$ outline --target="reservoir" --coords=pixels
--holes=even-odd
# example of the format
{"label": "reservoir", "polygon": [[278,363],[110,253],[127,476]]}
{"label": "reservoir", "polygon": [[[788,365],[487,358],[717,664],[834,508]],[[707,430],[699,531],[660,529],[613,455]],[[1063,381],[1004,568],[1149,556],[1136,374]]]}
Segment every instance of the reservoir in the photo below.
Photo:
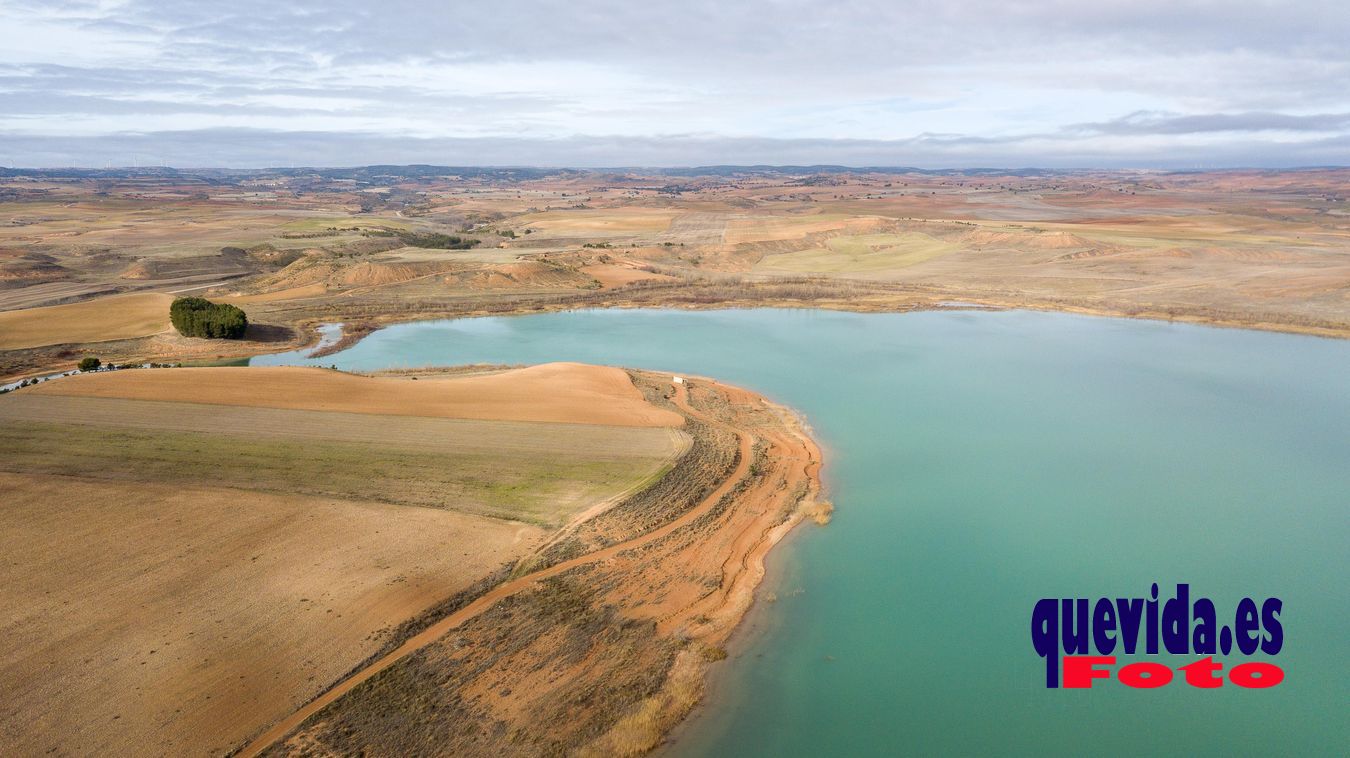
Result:
{"label": "reservoir", "polygon": [[[824,529],[806,525],[773,554],[750,631],[738,638],[695,719],[677,733],[668,753],[679,756],[963,754],[1342,754],[1349,742],[1350,656],[1350,342],[1157,322],[1016,311],[873,314],[764,309],[719,311],[607,310],[401,324],[376,332],[348,350],[310,362],[300,353],[255,357],[253,365],[313,363],[354,370],[482,363],[590,362],[708,376],[752,389],[802,412],[825,451],[827,495],[837,504],[834,521]],[[1164,600],[1182,583],[1215,602],[1220,623],[1230,624],[1240,598],[1283,600],[1284,649],[1273,658],[1287,678],[1272,689],[1194,689],[1178,678],[1159,689],[1131,689],[1114,680],[1097,680],[1091,690],[1050,689],[1029,637],[1031,609],[1039,598],[1147,597],[1155,581]],[[1154,657],[1175,668],[1199,657]],[[1215,659],[1230,665],[1246,660],[1234,652]]]}

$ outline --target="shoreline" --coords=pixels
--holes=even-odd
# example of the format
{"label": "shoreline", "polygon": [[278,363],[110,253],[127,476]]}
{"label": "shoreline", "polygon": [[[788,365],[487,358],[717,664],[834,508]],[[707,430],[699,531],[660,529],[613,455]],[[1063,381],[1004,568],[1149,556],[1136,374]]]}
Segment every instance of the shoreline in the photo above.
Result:
{"label": "shoreline", "polygon": [[[740,605],[732,609],[732,616],[713,631],[727,646],[746,647],[763,631],[754,629],[754,611],[766,609],[765,600],[755,603],[756,593],[764,583],[772,583],[767,562],[775,547],[800,531],[795,528],[809,517],[806,508],[798,507],[787,520],[766,532],[761,542],[741,557],[741,561],[754,573],[736,601]],[[754,394],[765,406],[773,409],[781,418],[784,426],[800,439],[805,447],[814,451],[818,471],[823,459],[819,444],[814,441],[809,425],[797,411]],[[695,720],[703,703],[701,698],[676,717],[677,721],[653,749],[663,750],[672,732],[687,728]],[[717,679],[727,675],[720,673],[730,668],[705,665],[700,669],[702,681],[697,684],[701,690]],[[330,345],[342,342],[345,336],[342,323],[327,325],[321,334]],[[802,499],[802,503],[815,502],[823,486],[817,473],[809,491]],[[593,509],[582,522],[590,520],[613,505],[606,503],[603,509]],[[560,531],[546,543],[545,548],[552,546],[567,535]],[[724,386],[713,380],[702,377],[689,377],[690,380]],[[829,522],[827,512],[820,523]],[[730,657],[739,657],[743,651]]]}
{"label": "shoreline", "polygon": [[[784,618],[771,612],[782,598],[804,593],[804,588],[790,586],[790,562],[796,559],[791,552],[797,542],[808,538],[811,531],[794,527],[786,532],[763,556],[764,575],[757,588],[754,601],[730,631],[724,644],[727,654],[727,666],[710,667],[704,678],[704,696],[668,731],[660,743],[648,755],[664,757],[679,749],[681,742],[692,738],[704,720],[731,718],[725,709],[736,698],[727,689],[731,684],[736,664],[781,627]],[[790,406],[774,403],[793,416],[820,452],[822,464],[818,484],[822,492],[830,490],[823,463],[831,457],[827,448],[817,439],[812,428],[800,412]]]}
{"label": "shoreline", "polygon": [[1223,329],[1234,329],[1350,341],[1350,325],[1340,327],[1296,324],[1276,321],[1257,321],[1202,314],[1177,314],[1160,310],[1131,312],[1122,309],[1045,303],[1012,303],[996,298],[965,297],[960,299],[937,302],[811,302],[788,300],[730,300],[715,302],[623,302],[592,304],[555,304],[499,310],[485,309],[404,314],[388,314],[366,319],[359,334],[341,334],[339,346],[321,347],[319,328],[346,321],[338,316],[328,320],[306,320],[295,325],[305,339],[278,349],[241,353],[239,357],[250,357],[311,349],[324,351],[309,357],[323,357],[350,348],[368,336],[388,327],[421,322],[536,315],[594,310],[668,310],[701,311],[770,309],[803,310],[821,310],[846,313],[869,314],[968,311],[990,312],[1021,310],[1025,311],[1184,324]]}
{"label": "shoreline", "polygon": [[[821,474],[825,461],[821,446],[810,433],[810,427],[795,409],[768,400],[760,396],[765,403],[787,418],[789,427],[814,454],[816,463],[812,478],[812,488],[788,520],[771,530],[759,548],[742,559],[751,562],[754,578],[744,590],[740,605],[721,632],[721,648],[726,655],[726,666],[705,666],[701,673],[700,696],[663,734],[660,742],[652,748],[651,752],[663,754],[674,744],[673,739],[677,732],[694,728],[702,709],[714,706],[707,702],[708,691],[730,675],[734,660],[744,655],[755,642],[771,631],[764,616],[770,604],[776,602],[776,598],[760,597],[765,585],[777,586],[787,578],[781,574],[774,580],[770,573],[770,560],[779,547],[804,531],[797,528],[810,519],[820,526],[827,526],[832,519],[834,508],[831,502],[822,498],[825,485]],[[735,654],[726,648],[740,648]]]}
{"label": "shoreline", "polygon": [[[517,640],[529,652],[492,676],[529,692],[516,699],[500,693],[483,697],[486,710],[464,715],[485,727],[495,719],[498,731],[546,739],[557,747],[559,730],[570,733],[567,753],[638,755],[658,747],[701,701],[711,665],[727,657],[723,646],[742,623],[766,574],[765,560],[774,547],[809,517],[826,524],[831,506],[821,498],[821,453],[797,413],[749,391],[697,377],[673,385],[642,373],[647,392],[680,409],[701,437],[737,441],[734,467],[707,483],[699,502],[609,545],[605,535],[623,534],[624,504],[596,514],[581,531],[598,530],[600,547],[572,557],[549,559],[556,551],[545,551],[543,566],[504,581],[415,634],[393,652],[352,673],[286,719],[269,727],[235,754],[251,756],[319,746],[339,752],[347,746],[344,717],[364,724],[392,709],[408,720],[396,733],[359,734],[362,744],[393,752],[408,748],[420,728],[429,733],[444,727],[445,715],[423,717],[402,710],[408,684],[392,684],[427,668],[441,656],[456,656],[482,634],[496,650]],[[616,648],[612,630],[590,638],[592,663],[571,666],[569,679],[589,680],[589,690],[610,691],[609,704],[553,717],[526,706],[538,694],[526,685],[537,666],[559,665],[557,643],[538,644],[542,638],[566,637],[576,610],[557,620],[527,618],[527,629],[509,608],[584,574],[588,606],[610,608],[621,628],[638,635]],[[436,674],[432,690],[457,702],[475,690],[475,678],[461,682]],[[567,690],[573,682],[550,677],[542,687]],[[650,682],[645,692],[635,692],[619,678]],[[668,475],[651,488],[688,485]],[[722,577],[711,594],[705,587],[710,570]],[[549,704],[567,700],[564,691],[547,696]],[[603,662],[614,656],[624,660],[620,669]],[[694,458],[695,471],[713,465]],[[640,493],[629,501],[648,507]]]}
{"label": "shoreline", "polygon": [[662,741],[649,755],[663,758],[681,749],[682,743],[694,739],[700,731],[709,727],[705,722],[712,719],[730,720],[731,716],[727,709],[738,700],[727,688],[732,686],[736,670],[745,656],[754,654],[755,649],[780,628],[784,620],[780,615],[774,615],[772,611],[781,598],[799,592],[789,585],[788,567],[783,565],[795,559],[790,554],[798,541],[805,539],[810,531],[794,527],[765,556],[765,576],[758,587],[756,600],[732,630],[724,646],[728,654],[726,665],[710,667],[704,679],[705,695],[679,722],[668,731]]}
{"label": "shoreline", "polygon": [[[1214,328],[1246,330],[1341,340],[1350,339],[1350,324],[1304,324],[1253,317],[1245,318],[1221,315],[1200,309],[1193,312],[1170,309],[1011,300],[999,297],[963,294],[915,295],[883,294],[873,296],[824,298],[813,300],[782,298],[737,298],[709,301],[672,298],[648,301],[619,299],[594,302],[573,301],[512,304],[512,307],[433,310],[421,312],[350,316],[338,311],[320,318],[302,317],[285,325],[296,336],[283,343],[248,342],[241,350],[229,350],[233,346],[220,341],[210,347],[224,350],[214,355],[215,360],[233,360],[305,350],[314,352],[310,357],[324,357],[349,348],[385,327],[416,322],[499,316],[518,316],[587,310],[665,309],[694,311],[769,308],[820,310],[859,313],[905,313],[943,311],[997,311],[1016,310],[1187,324]],[[201,360],[198,356],[183,357],[170,346],[152,350],[139,349],[135,343],[163,338],[163,334],[134,339],[90,344],[80,353],[95,353],[101,344],[113,349],[104,357],[115,362],[154,362],[166,360]],[[60,372],[63,361],[49,360],[16,372],[0,374],[5,383],[41,375]],[[331,342],[326,340],[321,328],[340,323],[353,326]],[[71,343],[30,349],[69,352],[85,345]]]}
{"label": "shoreline", "polygon": [[[1129,314],[1071,307],[1044,307],[1024,305],[1007,305],[971,301],[904,308],[843,306],[826,304],[772,303],[737,303],[648,305],[644,304],[609,305],[469,313],[454,315],[432,315],[368,322],[359,334],[339,334],[340,347],[322,350],[323,357],[351,348],[369,336],[388,327],[427,322],[504,317],[516,317],[590,311],[624,310],[719,311],[769,309],[839,312],[861,314],[899,314],[941,312],[978,312],[982,313],[1020,311],[1081,316],[1092,318],[1123,319],[1221,329],[1226,329],[1334,340],[1350,340],[1350,329],[1326,329],[1288,325],[1176,317],[1158,314]],[[256,351],[240,356],[250,358],[316,349],[321,329],[342,324],[341,320],[305,324],[300,331],[310,337],[297,346],[269,351]],[[305,358],[320,357],[318,353],[312,353]]]}
{"label": "shoreline", "polygon": [[[537,315],[595,310],[656,310],[701,311],[770,309],[811,310],[864,314],[943,312],[995,312],[1020,311],[1074,315],[1096,318],[1135,320],[1221,329],[1230,329],[1332,340],[1350,340],[1350,327],[1339,329],[1266,322],[1252,322],[1205,317],[1178,316],[1161,313],[1128,313],[1074,306],[1010,304],[970,299],[964,301],[921,304],[903,308],[886,305],[867,304],[742,302],[657,304],[630,303],[593,305],[577,307],[566,306],[438,315],[415,314],[350,321],[299,321],[294,328],[297,338],[290,343],[272,350],[258,350],[255,342],[247,350],[221,354],[211,361],[173,359],[174,353],[161,351],[144,358],[119,359],[121,363],[151,365],[162,360],[183,365],[227,365],[259,357],[295,352],[310,360],[333,355],[349,349],[387,327],[424,322]],[[23,381],[39,383],[79,373],[71,369],[60,369],[54,361],[39,369],[13,374],[0,374],[0,385],[15,392]],[[132,351],[124,354],[135,356],[147,354]]]}
{"label": "shoreline", "polygon": [[[452,311],[417,314],[384,315],[366,319],[360,334],[341,334],[337,345],[308,357],[324,357],[353,347],[367,337],[388,327],[422,322],[537,315],[594,310],[666,310],[699,311],[773,309],[798,310],[819,310],[848,313],[867,314],[942,312],[976,312],[1024,311],[1183,324],[1220,329],[1232,329],[1337,340],[1350,340],[1350,325],[1343,327],[1308,326],[1282,322],[1252,321],[1208,315],[1173,314],[1160,311],[1131,313],[1123,310],[1082,306],[1029,303],[1009,303],[993,298],[966,297],[958,301],[911,303],[868,303],[732,300],[710,303],[671,302],[657,303],[551,304],[539,307],[459,312]],[[296,325],[297,331],[306,337],[292,345],[270,350],[241,353],[240,358],[320,349],[320,328],[345,321],[336,317],[331,320],[307,320]]]}

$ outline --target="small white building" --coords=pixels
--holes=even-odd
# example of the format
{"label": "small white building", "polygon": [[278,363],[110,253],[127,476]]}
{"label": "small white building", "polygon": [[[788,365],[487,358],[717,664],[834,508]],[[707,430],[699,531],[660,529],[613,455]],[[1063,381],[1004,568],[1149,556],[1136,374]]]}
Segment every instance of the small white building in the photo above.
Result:
{"label": "small white building", "polygon": [[673,376],[671,381],[675,384],[684,384],[684,379],[679,376]]}

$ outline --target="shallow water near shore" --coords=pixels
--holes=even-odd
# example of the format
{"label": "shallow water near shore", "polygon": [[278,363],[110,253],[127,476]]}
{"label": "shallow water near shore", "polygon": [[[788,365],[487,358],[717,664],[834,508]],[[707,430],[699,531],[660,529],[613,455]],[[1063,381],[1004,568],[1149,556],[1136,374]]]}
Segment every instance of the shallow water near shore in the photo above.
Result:
{"label": "shallow water near shore", "polygon": [[[828,528],[803,527],[774,567],[779,600],[758,610],[769,620],[732,658],[705,705],[668,750],[673,755],[1112,754],[1340,754],[1350,742],[1345,661],[1350,660],[1350,609],[1345,588],[1350,540],[1350,342],[1168,323],[1015,311],[871,314],[786,310],[695,311],[613,310],[411,323],[385,328],[343,352],[307,362],[303,352],[254,358],[253,365],[312,364],[359,370],[436,365],[578,361],[705,375],[747,387],[803,412],[827,452],[826,481],[838,511]],[[1040,597],[1147,597],[1154,581],[1166,600],[1180,581],[1215,602],[1222,625],[1243,596],[1282,598],[1284,683],[1271,689],[1196,689],[1179,679],[1160,689],[1135,689],[1100,679],[1091,690],[1049,690],[1029,636],[1031,608]],[[1244,661],[1235,652],[1215,659],[1230,665]],[[1175,667],[1197,657],[1161,658]]]}

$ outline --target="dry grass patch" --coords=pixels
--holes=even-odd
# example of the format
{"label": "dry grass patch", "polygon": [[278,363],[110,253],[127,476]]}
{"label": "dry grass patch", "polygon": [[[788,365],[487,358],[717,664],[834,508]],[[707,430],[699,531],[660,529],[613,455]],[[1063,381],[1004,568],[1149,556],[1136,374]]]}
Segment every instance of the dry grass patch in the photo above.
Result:
{"label": "dry grass patch", "polygon": [[562,210],[530,214],[513,219],[512,226],[518,228],[530,228],[547,237],[592,238],[659,233],[668,229],[673,219],[682,213],[678,210],[636,207],[617,207],[619,208]]}
{"label": "dry grass patch", "polygon": [[731,244],[778,241],[797,239],[813,234],[843,230],[849,226],[853,218],[843,214],[815,214],[797,216],[769,215],[731,219],[727,223],[724,235],[725,242]]}
{"label": "dry grass patch", "polygon": [[288,493],[453,510],[552,527],[561,526],[571,515],[588,505],[639,487],[666,470],[665,456],[595,457],[560,451],[568,442],[565,430],[540,430],[551,450],[530,455],[507,454],[470,447],[456,451],[418,448],[413,439],[395,446],[331,439],[272,437],[258,439],[227,419],[219,426],[236,431],[184,432],[101,425],[78,426],[7,418],[0,435],[0,471],[66,475],[121,482],[159,482],[188,486],[205,479],[218,486],[282,494]]}
{"label": "dry grass patch", "polygon": [[170,330],[169,306],[173,299],[171,295],[160,293],[137,293],[106,297],[78,303],[0,312],[0,349],[18,349],[60,344],[89,343],[143,337]]}
{"label": "dry grass patch", "polygon": [[944,241],[919,231],[893,234],[846,235],[829,239],[824,247],[767,256],[754,268],[758,271],[804,274],[881,275],[940,257],[961,249],[959,245]]}
{"label": "dry grass patch", "polygon": [[0,402],[0,471],[71,475],[118,481],[152,481],[190,485],[205,478],[215,485],[279,493],[294,493],[457,510],[558,527],[579,510],[642,485],[660,473],[687,444],[687,435],[672,428],[505,422],[324,412],[156,401],[47,395],[24,392]]}

